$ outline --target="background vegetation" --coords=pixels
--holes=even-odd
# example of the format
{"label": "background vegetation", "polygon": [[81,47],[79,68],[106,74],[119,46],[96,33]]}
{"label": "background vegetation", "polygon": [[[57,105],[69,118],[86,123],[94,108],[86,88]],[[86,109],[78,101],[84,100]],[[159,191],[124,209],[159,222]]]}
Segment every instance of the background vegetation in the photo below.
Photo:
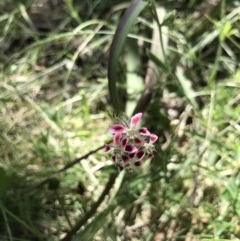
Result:
{"label": "background vegetation", "polygon": [[[101,152],[102,146],[111,138],[107,132],[113,114],[107,86],[107,71],[109,50],[118,21],[130,3],[121,0],[111,1],[90,0],[86,1],[61,0],[7,0],[0,3],[0,150],[0,240],[87,240],[117,240],[240,240],[240,147],[239,143],[240,129],[240,71],[239,67],[240,53],[240,1],[225,0],[205,1],[158,1],[165,11],[161,35],[164,41],[157,51],[150,53],[153,45],[152,34],[155,30],[153,0],[141,13],[130,33],[121,57],[119,75],[124,79],[128,94],[123,96],[129,116],[137,102],[137,98],[144,89],[143,81],[148,77],[148,66],[154,66],[152,97],[144,115],[143,124],[159,136],[155,158],[132,173],[118,173],[109,158]],[[160,47],[162,57],[157,55]]]}

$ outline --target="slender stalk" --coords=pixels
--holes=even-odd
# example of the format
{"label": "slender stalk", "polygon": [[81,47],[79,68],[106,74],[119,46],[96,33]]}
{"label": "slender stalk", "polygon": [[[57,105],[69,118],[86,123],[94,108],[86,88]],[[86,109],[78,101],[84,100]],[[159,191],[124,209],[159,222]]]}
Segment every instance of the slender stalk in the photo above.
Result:
{"label": "slender stalk", "polygon": [[[52,178],[55,177],[59,174],[65,171],[70,168],[79,163],[83,160],[86,159],[93,154],[94,154],[100,150],[102,150],[104,147],[104,145],[102,145],[93,150],[88,152],[88,153],[80,157],[75,159],[72,161],[68,163],[63,167],[57,171],[52,174],[52,175],[47,178],[43,180],[34,187],[37,188],[41,187],[45,184],[49,182],[48,181]],[[108,143],[112,142],[110,141],[106,142]]]}
{"label": "slender stalk", "polygon": [[67,235],[60,241],[68,241],[72,240],[72,237],[80,230],[82,226],[86,224],[88,220],[96,214],[98,208],[104,200],[105,198],[109,193],[113,185],[114,185],[117,174],[112,174],[109,178],[109,179],[105,187],[105,188],[97,201],[97,202],[94,203],[89,211],[85,214],[83,218],[78,221],[72,229],[72,230],[67,233]]}
{"label": "slender stalk", "polygon": [[154,0],[150,0],[151,6],[152,14],[157,24],[159,32],[159,35],[160,43],[163,57],[163,61],[167,64],[165,65],[168,66],[167,61],[166,53],[165,50],[165,46],[163,40],[162,24],[160,23],[157,11],[156,9],[157,9],[156,5]]}
{"label": "slender stalk", "polygon": [[[210,74],[209,80],[210,86],[214,86],[216,76],[219,68],[220,58],[222,54],[222,46],[224,39],[223,37],[222,39],[222,32],[220,32],[218,37],[219,41],[215,58],[215,61],[212,70]],[[221,12],[220,16],[222,20],[225,16],[226,0],[222,0],[221,3]]]}

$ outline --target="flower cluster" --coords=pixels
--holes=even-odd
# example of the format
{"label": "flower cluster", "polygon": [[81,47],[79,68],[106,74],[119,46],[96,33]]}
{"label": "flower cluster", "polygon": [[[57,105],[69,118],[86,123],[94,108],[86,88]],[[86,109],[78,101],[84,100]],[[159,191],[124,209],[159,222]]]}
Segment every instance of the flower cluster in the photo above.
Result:
{"label": "flower cluster", "polygon": [[105,145],[104,150],[105,153],[110,153],[112,159],[116,165],[119,171],[125,169],[130,171],[134,167],[141,166],[142,162],[145,160],[153,157],[153,152],[155,151],[154,144],[158,139],[157,135],[150,133],[148,129],[145,127],[138,128],[137,125],[141,119],[143,113],[138,113],[131,117],[130,123],[116,124],[112,125],[109,129],[109,132],[113,134],[113,143],[110,145]]}

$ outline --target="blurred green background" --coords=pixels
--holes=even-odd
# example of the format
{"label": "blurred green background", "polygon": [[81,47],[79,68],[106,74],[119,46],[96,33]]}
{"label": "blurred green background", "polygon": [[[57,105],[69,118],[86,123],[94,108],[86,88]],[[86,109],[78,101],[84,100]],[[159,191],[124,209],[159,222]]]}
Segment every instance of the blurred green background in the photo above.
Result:
{"label": "blurred green background", "polygon": [[[16,241],[57,240],[109,241],[132,240],[152,241],[173,240],[240,240],[240,100],[240,17],[240,1],[223,0],[201,1],[193,0],[163,1],[149,2],[134,24],[119,62],[119,74],[125,81],[124,86],[127,94],[124,98],[129,116],[143,90],[149,67],[154,68],[150,76],[154,82],[151,101],[147,105],[142,124],[159,136],[154,159],[132,173],[117,172],[109,157],[102,153],[102,147],[109,139],[108,129],[113,113],[109,96],[107,74],[109,50],[114,33],[121,17],[130,2],[103,0],[76,1],[70,0],[28,0],[22,1],[6,0],[0,4],[0,240]],[[161,45],[159,38],[151,37],[158,29],[154,24],[153,7],[162,6]]]}

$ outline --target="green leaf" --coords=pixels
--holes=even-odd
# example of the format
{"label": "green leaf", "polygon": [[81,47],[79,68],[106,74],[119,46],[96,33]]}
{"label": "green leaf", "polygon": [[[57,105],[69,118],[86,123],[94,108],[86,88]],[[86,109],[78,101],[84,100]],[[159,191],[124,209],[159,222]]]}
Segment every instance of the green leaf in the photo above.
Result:
{"label": "green leaf", "polygon": [[129,116],[130,115],[132,114],[135,107],[140,94],[144,87],[143,82],[144,82],[143,78],[139,75],[141,64],[138,45],[136,39],[127,39],[126,44],[126,66],[127,70],[126,79],[127,96],[129,97],[127,99],[126,112]]}
{"label": "green leaf", "polygon": [[223,190],[222,195],[225,200],[232,204],[232,203],[236,201],[236,200],[239,195],[239,189],[237,185],[236,184],[234,179],[230,179],[225,189]]}
{"label": "green leaf", "polygon": [[146,5],[147,3],[142,0],[133,0],[121,19],[114,36],[110,50],[109,60],[108,67],[108,84],[110,96],[112,103],[113,107],[117,114],[121,113],[121,108],[118,95],[117,84],[118,80],[117,69],[119,57],[130,29],[134,22],[137,17]]}

